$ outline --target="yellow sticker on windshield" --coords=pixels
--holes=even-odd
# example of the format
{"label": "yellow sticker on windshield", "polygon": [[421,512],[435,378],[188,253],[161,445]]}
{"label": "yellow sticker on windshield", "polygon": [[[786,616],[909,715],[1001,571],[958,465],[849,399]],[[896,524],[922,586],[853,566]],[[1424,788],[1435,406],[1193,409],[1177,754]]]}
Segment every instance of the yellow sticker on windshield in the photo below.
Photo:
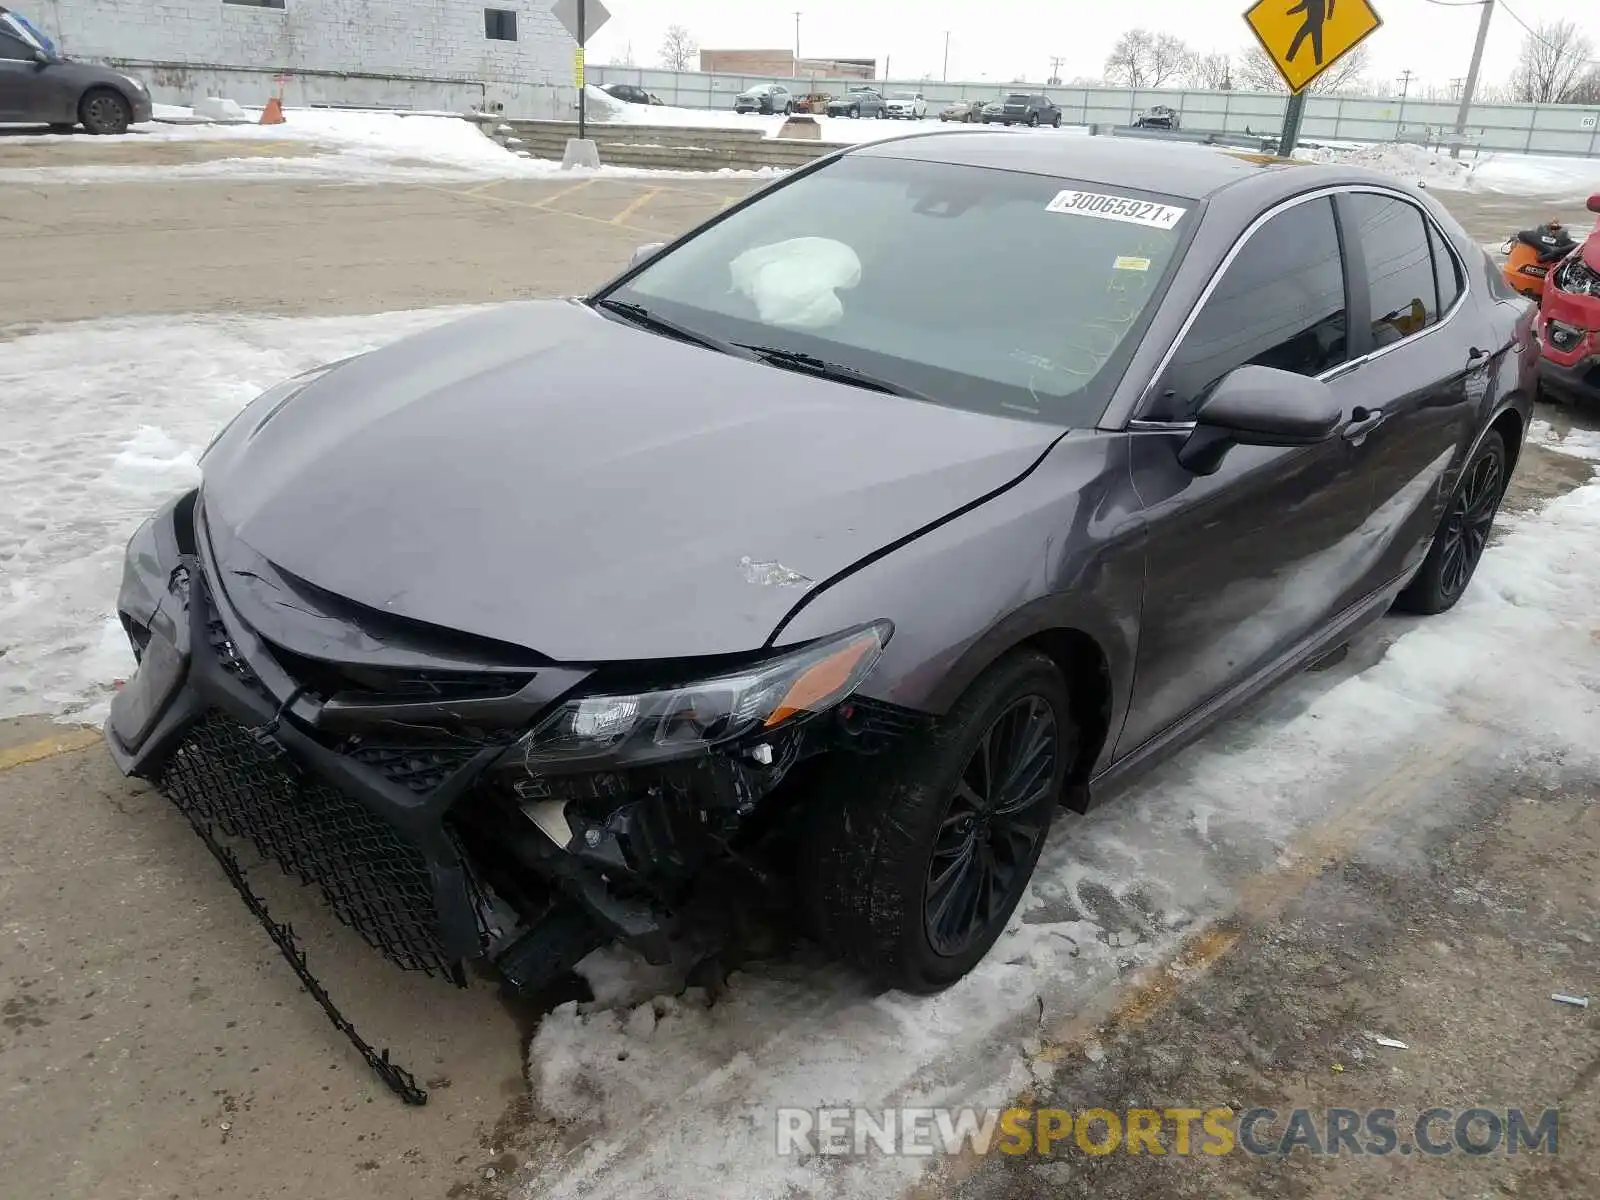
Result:
{"label": "yellow sticker on windshield", "polygon": [[1142,271],[1149,271],[1151,264],[1151,260],[1145,257],[1129,256],[1118,256],[1114,261],[1114,269],[1119,270]]}

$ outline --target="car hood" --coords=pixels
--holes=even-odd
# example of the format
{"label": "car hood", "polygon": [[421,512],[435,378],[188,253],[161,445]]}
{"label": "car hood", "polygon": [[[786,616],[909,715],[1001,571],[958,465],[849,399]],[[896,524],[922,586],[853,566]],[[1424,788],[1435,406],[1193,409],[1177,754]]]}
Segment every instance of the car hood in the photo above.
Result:
{"label": "car hood", "polygon": [[615,322],[576,302],[515,303],[423,333],[336,366],[284,405],[247,408],[204,456],[203,503],[228,537],[290,576],[372,610],[528,648],[560,661],[584,662],[729,653],[759,648],[810,589],[1024,475],[1061,432],[1039,423],[975,414],[860,389],[716,353]]}

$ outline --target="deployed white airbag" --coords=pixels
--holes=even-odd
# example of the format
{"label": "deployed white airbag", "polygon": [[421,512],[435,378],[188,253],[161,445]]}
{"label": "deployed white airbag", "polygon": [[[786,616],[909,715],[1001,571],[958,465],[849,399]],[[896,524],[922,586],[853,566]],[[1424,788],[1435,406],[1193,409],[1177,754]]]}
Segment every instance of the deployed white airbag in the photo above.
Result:
{"label": "deployed white airbag", "polygon": [[860,260],[852,248],[835,240],[817,237],[803,237],[751,248],[729,263],[733,288],[753,302],[763,323],[803,328],[820,328],[836,323],[844,313],[837,291],[854,287],[861,278]]}

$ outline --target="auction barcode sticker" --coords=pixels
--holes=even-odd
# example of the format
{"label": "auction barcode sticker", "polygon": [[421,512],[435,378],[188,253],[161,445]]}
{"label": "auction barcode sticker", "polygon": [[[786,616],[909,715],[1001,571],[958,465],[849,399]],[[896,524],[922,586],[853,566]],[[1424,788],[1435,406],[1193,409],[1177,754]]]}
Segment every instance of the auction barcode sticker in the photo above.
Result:
{"label": "auction barcode sticker", "polygon": [[1143,225],[1168,230],[1172,229],[1185,214],[1187,209],[1119,196],[1072,190],[1062,190],[1047,204],[1047,211],[1082,215]]}

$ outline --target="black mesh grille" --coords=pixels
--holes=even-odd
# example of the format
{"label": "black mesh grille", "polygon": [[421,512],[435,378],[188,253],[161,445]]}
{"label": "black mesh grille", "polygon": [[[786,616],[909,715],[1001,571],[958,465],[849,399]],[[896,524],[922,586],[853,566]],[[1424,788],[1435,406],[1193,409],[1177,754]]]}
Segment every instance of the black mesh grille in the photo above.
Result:
{"label": "black mesh grille", "polygon": [[383,774],[389,781],[418,794],[430,792],[436,788],[449,776],[466,764],[482,747],[438,747],[364,744],[340,748],[346,756]]}
{"label": "black mesh grille", "polygon": [[422,851],[408,838],[330,785],[297,775],[283,759],[256,741],[242,726],[214,711],[198,720],[164,768],[158,786],[187,815],[234,837],[242,837],[303,882],[317,884],[338,918],[402,968],[451,975],[454,965],[444,952],[431,879]]}

